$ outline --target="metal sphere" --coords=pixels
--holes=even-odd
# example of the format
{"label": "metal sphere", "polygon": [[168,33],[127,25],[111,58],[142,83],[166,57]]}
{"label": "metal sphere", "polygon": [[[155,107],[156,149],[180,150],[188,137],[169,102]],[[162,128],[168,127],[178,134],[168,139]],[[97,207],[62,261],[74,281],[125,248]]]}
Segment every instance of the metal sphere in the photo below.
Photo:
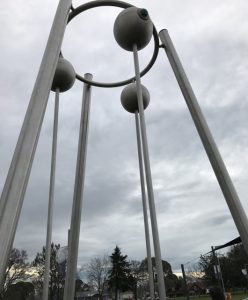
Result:
{"label": "metal sphere", "polygon": [[[131,113],[136,113],[134,112],[139,111],[138,105],[138,101],[136,84],[134,83],[127,85],[123,90],[121,94],[121,102],[124,109]],[[149,92],[145,86],[141,85],[143,98],[143,105],[145,110],[148,105],[149,105],[150,97]]]}
{"label": "metal sphere", "polygon": [[153,24],[146,9],[143,9],[135,7],[131,7],[122,11],[117,17],[114,24],[114,35],[117,42],[120,46],[126,50],[131,51],[133,50],[133,45],[136,44],[138,51],[142,49],[150,42],[153,32]]}
{"label": "metal sphere", "polygon": [[74,83],[76,78],[76,74],[74,69],[71,63],[65,59],[60,57],[58,61],[58,62],[54,77],[51,90],[55,92],[57,88],[58,88],[60,92],[64,92],[68,90],[72,87]]}

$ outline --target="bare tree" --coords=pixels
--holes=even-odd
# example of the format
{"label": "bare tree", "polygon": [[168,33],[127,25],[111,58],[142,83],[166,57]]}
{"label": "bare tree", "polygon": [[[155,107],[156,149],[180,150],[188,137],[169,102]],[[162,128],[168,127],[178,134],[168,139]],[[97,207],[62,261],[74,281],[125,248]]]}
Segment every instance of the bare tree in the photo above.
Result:
{"label": "bare tree", "polygon": [[12,248],[7,267],[5,274],[5,279],[3,287],[1,288],[0,295],[0,299],[4,299],[4,296],[11,285],[21,280],[27,279],[28,275],[26,274],[28,266],[28,263],[26,263],[27,257],[27,253],[25,250],[21,250],[14,248]]}
{"label": "bare tree", "polygon": [[97,292],[101,300],[103,297],[103,293],[107,285],[108,272],[110,267],[110,261],[109,256],[105,255],[101,256],[103,257],[96,257],[92,258],[88,264],[86,266],[86,272],[89,283],[93,288],[97,290]]}
{"label": "bare tree", "polygon": [[201,269],[198,263],[194,264],[191,264],[188,268],[187,272],[186,273],[187,277],[192,281],[193,279],[193,281],[197,281],[202,280],[202,279],[204,275],[204,274]]}
{"label": "bare tree", "polygon": [[199,295],[199,296],[205,291],[206,287],[206,283],[204,279],[204,274],[201,269],[199,264],[197,263],[189,266],[187,272],[186,271],[186,276],[187,280],[188,288],[194,291],[194,293]]}

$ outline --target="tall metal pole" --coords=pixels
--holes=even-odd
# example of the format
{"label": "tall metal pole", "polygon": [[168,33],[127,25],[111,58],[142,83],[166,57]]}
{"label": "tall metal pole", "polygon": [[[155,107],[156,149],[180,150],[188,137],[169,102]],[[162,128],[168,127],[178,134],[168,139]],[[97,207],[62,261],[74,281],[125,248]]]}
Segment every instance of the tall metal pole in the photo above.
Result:
{"label": "tall metal pole", "polygon": [[190,299],[189,294],[187,283],[185,272],[183,263],[182,265],[181,263],[181,267],[183,278],[183,280],[186,292],[186,299],[189,300]]}
{"label": "tall metal pole", "polygon": [[59,101],[59,89],[56,89],[55,96],[54,120],[53,131],[52,153],[51,162],[50,180],[49,197],[48,209],[47,228],[46,244],[45,261],[45,269],[44,276],[43,289],[42,300],[48,300],[49,286],[50,264],[51,251],[52,229],[53,214],[54,194],[55,177],[56,161],[57,139],[58,123]]}
{"label": "tall metal pole", "polygon": [[[81,113],[80,128],[78,148],[78,152],[76,169],[74,189],[73,203],[71,220],[69,240],[68,251],[68,256],[66,277],[65,284],[64,296],[63,300],[73,300],[75,291],[75,284],[77,265],[78,252],[79,240],[80,228],[82,205],[86,162],[87,146],[88,134],[89,120],[90,106],[91,86],[87,84],[84,84],[83,99],[83,103]],[[88,80],[92,80],[92,75],[87,73],[84,77]]]}
{"label": "tall metal pole", "polygon": [[61,47],[61,45],[71,5],[71,0],[60,0],[42,60],[37,78],[35,83],[30,101],[15,150],[0,200],[0,286],[0,290],[3,285],[4,276],[8,259],[12,246],[22,206],[28,180],[37,144],[48,99]]}
{"label": "tall metal pole", "polygon": [[144,171],[143,164],[143,159],[141,142],[140,129],[139,118],[138,113],[136,110],[135,115],[136,132],[137,140],[138,155],[139,161],[140,178],[141,186],[141,191],[142,197],[143,213],[144,219],[145,237],[146,241],[147,259],[148,268],[149,280],[149,284],[150,296],[151,300],[155,300],[154,287],[153,275],[152,266],[151,252],[150,239],[147,208],[147,203],[145,187]]}
{"label": "tall metal pole", "polygon": [[167,30],[165,29],[160,31],[159,35],[170,63],[175,75],[185,100],[202,142],[222,191],[233,218],[247,254],[248,254],[248,220],[239,198],[230,177],[220,154],[204,117],[185,72],[174,47]]}
{"label": "tall metal pole", "polygon": [[218,263],[216,257],[215,250],[214,252],[214,248],[212,245],[211,247],[213,258],[213,265],[214,271],[219,287],[221,288],[220,278],[219,276]]}
{"label": "tall metal pole", "polygon": [[224,293],[225,293],[225,289],[223,280],[222,275],[219,259],[217,255],[213,246],[211,246],[211,248],[213,256],[214,265],[213,268],[214,266],[214,271],[216,275],[216,278],[218,282],[219,287],[220,287],[223,292]]}
{"label": "tall metal pole", "polygon": [[158,230],[156,214],[156,210],[155,206],[152,180],[149,157],[147,137],[146,130],[145,117],[143,103],[143,99],[141,85],[139,65],[137,45],[134,43],[133,48],[134,63],[135,71],[138,103],[142,141],[142,145],[144,157],[144,162],[146,177],[148,197],[150,211],[152,232],[153,236],[153,240],[156,266],[158,279],[158,285],[160,300],[165,300],[166,296],[162,263],[160,246]]}
{"label": "tall metal pole", "polygon": [[219,269],[218,272],[219,270],[219,275],[221,283],[223,293],[225,294],[226,290],[225,292],[225,287],[223,279],[221,267],[219,258],[217,254],[216,255],[216,256],[218,264]]}

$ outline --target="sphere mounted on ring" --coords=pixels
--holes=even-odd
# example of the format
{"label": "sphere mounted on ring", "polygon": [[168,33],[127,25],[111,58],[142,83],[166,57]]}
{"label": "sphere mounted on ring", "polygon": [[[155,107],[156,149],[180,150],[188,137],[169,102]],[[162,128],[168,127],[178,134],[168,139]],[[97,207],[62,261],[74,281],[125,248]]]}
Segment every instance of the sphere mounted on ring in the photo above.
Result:
{"label": "sphere mounted on ring", "polygon": [[[126,110],[131,113],[136,113],[134,112],[139,111],[138,104],[138,100],[136,83],[133,83],[128,85],[122,90],[121,97],[121,103],[125,110]],[[143,85],[141,85],[143,102],[144,109],[146,109],[149,104],[150,100],[150,95],[148,89]]]}
{"label": "sphere mounted on ring", "polygon": [[[134,7],[134,6],[130,4],[123,1],[118,0],[94,0],[81,5],[75,8],[70,12],[68,20],[68,23],[72,21],[75,17],[84,12],[90,9],[98,7],[107,6],[120,7],[118,8],[126,9],[130,7]],[[76,78],[82,82],[86,83],[93,86],[108,88],[118,87],[126,85],[130,83],[132,83],[135,78],[135,77],[130,78],[122,81],[120,81],[109,83],[100,82],[87,80],[85,77],[80,75],[81,74],[76,73]],[[153,26],[153,30],[154,48],[152,56],[150,60],[146,66],[140,73],[141,77],[147,74],[154,64],[157,58],[159,50],[159,39],[157,31],[154,25]]]}
{"label": "sphere mounted on ring", "polygon": [[153,31],[153,24],[146,9],[134,7],[129,7],[121,12],[117,17],[114,24],[114,36],[118,44],[124,49],[129,51],[133,51],[133,45],[136,44],[138,50],[140,50],[147,46],[150,41],[152,37]]}
{"label": "sphere mounted on ring", "polygon": [[74,69],[71,63],[67,60],[61,57],[59,57],[58,63],[56,69],[52,85],[51,90],[55,92],[57,88],[60,92],[64,92],[68,90],[72,87],[74,83],[76,78],[76,74]]}

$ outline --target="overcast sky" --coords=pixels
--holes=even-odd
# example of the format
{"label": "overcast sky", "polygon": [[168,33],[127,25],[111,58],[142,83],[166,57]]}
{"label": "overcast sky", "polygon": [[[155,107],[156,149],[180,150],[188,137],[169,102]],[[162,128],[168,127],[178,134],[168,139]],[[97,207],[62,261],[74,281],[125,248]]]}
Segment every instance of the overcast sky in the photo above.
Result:
{"label": "overcast sky", "polygon": [[[160,50],[159,56],[152,70],[141,81],[148,89],[152,98],[146,112],[147,130],[162,258],[170,262],[174,271],[180,269],[180,264],[185,263],[210,250],[211,245],[219,245],[231,240],[239,235],[199,138],[164,51]],[[247,127],[248,99],[247,93],[248,71],[248,21],[247,16],[248,0],[190,0],[186,1],[172,0],[138,1],[128,1],[134,5],[147,8],[158,31],[164,28],[168,29],[230,175],[246,212],[248,208],[247,196],[248,190],[248,134]],[[141,260],[146,256],[134,117],[123,109],[120,103],[120,94],[123,88],[105,89],[93,87],[86,174],[81,227],[78,265],[82,265],[93,256],[110,253],[117,244],[129,258]],[[58,1],[40,0],[20,0],[14,1],[2,0],[0,14],[0,169],[0,187],[3,187],[46,43]],[[113,36],[113,23],[121,8],[104,7],[90,10],[80,15],[68,25],[62,48],[64,55],[81,75],[88,72],[93,74],[95,80],[106,82],[123,80],[134,75],[132,53],[121,49],[116,43]],[[82,92],[82,84],[77,81],[71,90],[61,95],[60,102],[58,144],[55,195],[55,208],[53,232],[53,242],[67,245],[67,232],[69,227],[73,193]],[[51,92],[36,153],[14,244],[15,247],[26,249],[31,260],[45,243],[51,152],[54,96]],[[152,55],[153,47],[152,41],[140,54],[141,68],[146,65]],[[75,7],[86,2],[78,0],[72,2]]]}

